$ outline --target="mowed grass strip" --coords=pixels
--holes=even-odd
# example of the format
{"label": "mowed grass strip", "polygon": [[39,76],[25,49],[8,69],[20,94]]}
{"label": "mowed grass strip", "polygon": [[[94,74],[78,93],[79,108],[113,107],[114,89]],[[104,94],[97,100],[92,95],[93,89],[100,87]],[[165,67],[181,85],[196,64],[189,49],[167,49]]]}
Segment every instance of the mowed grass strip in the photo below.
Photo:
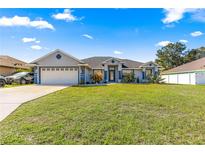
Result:
{"label": "mowed grass strip", "polygon": [[175,85],[161,85],[149,84],[145,85],[129,84],[114,84],[116,85],[89,87],[71,87],[24,104],[13,113],[0,123],[0,144],[205,144],[205,86]]}

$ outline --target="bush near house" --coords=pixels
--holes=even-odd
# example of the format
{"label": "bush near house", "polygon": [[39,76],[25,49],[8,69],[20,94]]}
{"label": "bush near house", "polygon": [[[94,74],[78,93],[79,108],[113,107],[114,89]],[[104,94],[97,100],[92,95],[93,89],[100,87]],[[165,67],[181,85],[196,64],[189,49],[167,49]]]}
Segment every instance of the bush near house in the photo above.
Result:
{"label": "bush near house", "polygon": [[103,80],[103,76],[101,72],[97,72],[95,73],[91,76],[92,80],[96,83],[101,83],[99,82]]}
{"label": "bush near house", "polygon": [[162,77],[158,75],[154,75],[150,74],[152,75],[147,76],[148,83],[155,83],[159,84],[160,83],[164,83],[163,80],[165,79],[160,78]]}
{"label": "bush near house", "polygon": [[135,80],[134,73],[127,73],[123,75],[123,77],[122,82],[125,83],[130,83],[135,82]]}
{"label": "bush near house", "polygon": [[24,72],[32,72],[32,71],[31,67],[30,69],[25,69],[19,68],[17,69],[16,69],[15,73]]}

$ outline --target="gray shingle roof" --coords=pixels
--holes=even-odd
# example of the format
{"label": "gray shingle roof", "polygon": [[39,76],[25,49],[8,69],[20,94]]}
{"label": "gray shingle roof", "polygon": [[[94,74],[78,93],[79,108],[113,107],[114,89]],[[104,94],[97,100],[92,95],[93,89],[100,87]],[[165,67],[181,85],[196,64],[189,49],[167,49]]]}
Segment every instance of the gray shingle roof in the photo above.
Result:
{"label": "gray shingle roof", "polygon": [[[92,57],[84,59],[81,60],[88,64],[93,68],[103,68],[102,63],[103,62],[111,58],[119,59],[120,58],[110,57],[105,57],[101,56],[103,57]],[[143,63],[127,59],[120,59],[123,63],[123,68],[137,68],[141,65],[143,64]]]}
{"label": "gray shingle roof", "polygon": [[198,70],[204,70],[205,68],[205,57],[203,58],[201,58],[197,60],[184,64],[169,70],[162,72],[162,74],[169,74],[173,73],[188,72]]}
{"label": "gray shingle roof", "polygon": [[27,69],[30,67],[26,66],[26,62],[24,62],[15,58],[5,55],[0,55],[0,66],[4,66],[8,67],[19,68]]}
{"label": "gray shingle roof", "polygon": [[142,62],[135,61],[127,59],[121,59],[124,63],[123,64],[123,68],[137,68],[143,64]]}

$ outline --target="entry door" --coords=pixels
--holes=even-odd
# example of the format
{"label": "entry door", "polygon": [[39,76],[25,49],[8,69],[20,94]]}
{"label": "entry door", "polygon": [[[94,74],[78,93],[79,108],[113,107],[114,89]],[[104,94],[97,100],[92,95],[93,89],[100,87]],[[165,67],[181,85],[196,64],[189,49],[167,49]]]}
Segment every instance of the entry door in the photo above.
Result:
{"label": "entry door", "polygon": [[114,82],[115,80],[115,70],[109,70],[109,81]]}

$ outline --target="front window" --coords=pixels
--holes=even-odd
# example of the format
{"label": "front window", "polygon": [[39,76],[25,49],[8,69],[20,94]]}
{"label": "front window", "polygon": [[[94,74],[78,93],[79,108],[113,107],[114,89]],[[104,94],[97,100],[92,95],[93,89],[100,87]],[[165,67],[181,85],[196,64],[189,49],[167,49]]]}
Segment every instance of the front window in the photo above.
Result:
{"label": "front window", "polygon": [[115,70],[115,67],[109,67],[109,70]]}
{"label": "front window", "polygon": [[133,72],[133,70],[123,70],[123,74],[129,74]]}

